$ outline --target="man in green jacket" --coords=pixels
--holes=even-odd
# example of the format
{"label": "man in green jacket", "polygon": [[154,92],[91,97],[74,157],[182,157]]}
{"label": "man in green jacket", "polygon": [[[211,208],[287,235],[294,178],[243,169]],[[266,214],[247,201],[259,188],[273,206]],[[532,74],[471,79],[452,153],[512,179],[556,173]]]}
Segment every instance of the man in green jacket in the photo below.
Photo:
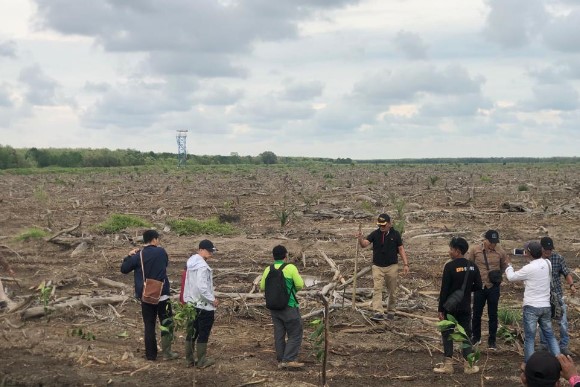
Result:
{"label": "man in green jacket", "polygon": [[[274,267],[277,271],[283,265],[282,272],[289,297],[287,304],[280,309],[270,309],[274,328],[274,336],[276,355],[278,363],[278,368],[302,368],[305,363],[298,362],[297,359],[301,345],[303,333],[303,327],[299,309],[299,305],[296,298],[296,292],[303,288],[304,282],[299,273],[295,265],[285,262],[287,258],[287,250],[283,245],[278,245],[273,248]],[[272,266],[268,266],[264,271],[260,284],[260,290],[268,292],[270,288],[266,289],[267,279]],[[266,297],[270,296],[266,293]]]}

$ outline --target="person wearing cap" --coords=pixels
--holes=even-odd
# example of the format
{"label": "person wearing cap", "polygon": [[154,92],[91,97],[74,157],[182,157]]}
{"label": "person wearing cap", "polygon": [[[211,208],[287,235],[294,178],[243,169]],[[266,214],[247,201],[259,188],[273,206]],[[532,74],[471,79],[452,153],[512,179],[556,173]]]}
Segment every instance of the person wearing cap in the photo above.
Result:
{"label": "person wearing cap", "polygon": [[523,304],[523,323],[525,339],[524,346],[524,363],[527,363],[534,352],[534,346],[536,333],[538,325],[545,337],[550,351],[555,356],[560,354],[560,350],[556,339],[552,330],[551,319],[550,294],[550,266],[549,261],[542,259],[542,248],[539,242],[535,241],[530,241],[525,249],[527,254],[532,258],[531,262],[527,264],[519,270],[515,271],[508,258],[508,265],[505,271],[506,277],[510,282],[517,281],[524,281],[525,286]]}
{"label": "person wearing cap", "polygon": [[[286,263],[288,251],[283,245],[278,245],[273,248],[272,253],[274,261],[274,268],[278,269],[285,263],[287,264],[282,268],[282,272],[289,297],[287,305],[284,309],[278,310],[270,309],[274,330],[274,342],[276,354],[276,358],[278,362],[278,368],[283,369],[299,369],[304,367],[304,363],[297,361],[299,352],[301,347],[303,332],[303,324],[299,308],[299,304],[296,298],[296,293],[304,287],[304,282],[295,265],[291,263]],[[271,269],[268,265],[264,271],[260,283],[260,290],[266,291],[266,280]]]}
{"label": "person wearing cap", "polygon": [[580,387],[580,377],[571,357],[562,354],[555,356],[546,351],[537,351],[532,355],[522,371],[520,378],[524,386],[533,387],[546,387],[563,386],[560,382],[561,377],[567,380],[570,387]]}
{"label": "person wearing cap", "polygon": [[[440,292],[438,310],[438,317],[440,321],[445,320],[449,314],[452,314],[456,321],[465,331],[467,337],[471,337],[471,293],[476,290],[481,288],[482,284],[481,277],[477,266],[473,264],[464,257],[469,248],[468,242],[463,237],[453,237],[449,244],[449,257],[452,259],[446,263],[443,270]],[[445,360],[440,366],[433,369],[434,373],[450,374],[454,373],[452,355],[453,357],[453,341],[450,337],[456,327],[452,326],[450,328],[442,331],[443,345]],[[470,365],[468,361],[468,355],[473,352],[473,347],[471,343],[467,340],[462,343],[462,351],[464,359],[464,374],[473,374],[479,372],[479,367],[474,365]],[[463,289],[463,297],[454,311],[450,313],[445,309],[446,302],[453,293]]]}
{"label": "person wearing cap", "polygon": [[[403,260],[403,275],[409,274],[409,264],[400,233],[392,227],[389,214],[380,214],[377,219],[378,228],[372,232],[364,239],[361,232],[357,234],[359,245],[363,248],[373,244],[373,259],[372,272],[374,287],[372,303],[372,308],[375,313],[371,319],[377,321],[387,319],[393,321],[397,302],[397,283],[399,267],[398,262],[398,254]],[[383,289],[385,282],[389,293],[387,308],[388,313],[385,317],[382,299],[383,293]]]}
{"label": "person wearing cap", "polygon": [[[195,318],[186,322],[186,340],[185,347],[186,361],[188,366],[196,365],[200,368],[205,368],[215,364],[215,361],[207,356],[207,347],[209,338],[215,319],[215,310],[219,303],[214,294],[213,277],[212,270],[206,261],[212,258],[217,250],[212,242],[208,239],[200,241],[197,253],[193,255],[187,260],[185,277],[182,281],[183,302],[194,305],[196,311]],[[194,360],[194,353],[197,344],[197,360]]]}
{"label": "person wearing cap", "polygon": [[169,301],[170,288],[167,273],[169,262],[168,256],[164,248],[160,247],[160,234],[155,230],[148,230],[143,233],[144,248],[140,249],[132,249],[123,261],[120,270],[124,275],[134,271],[134,279],[135,297],[141,301],[143,292],[144,277],[164,282],[158,304],[154,305],[145,302],[141,302],[142,316],[144,324],[144,332],[145,354],[146,359],[153,361],[157,359],[156,324],[157,317],[161,325],[167,329],[161,330],[161,346],[164,360],[172,360],[178,357],[177,353],[171,351],[173,336],[173,315],[171,305]]}
{"label": "person wearing cap", "polygon": [[[559,344],[561,353],[565,355],[573,355],[569,349],[569,342],[570,340],[568,332],[567,309],[563,295],[561,276],[565,278],[567,284],[572,294],[575,294],[576,291],[573,278],[571,272],[567,266],[565,259],[561,255],[554,251],[554,243],[551,237],[543,237],[540,241],[542,248],[542,258],[550,260],[552,267],[552,278],[555,292],[556,292],[560,299],[563,314],[559,324],[560,339]],[[540,342],[543,347],[546,348],[546,341],[541,332],[540,333]]]}
{"label": "person wearing cap", "polygon": [[[467,258],[476,264],[480,272],[483,284],[482,288],[474,292],[472,326],[472,343],[478,345],[481,341],[481,323],[484,308],[487,302],[487,308],[489,321],[488,332],[488,347],[491,351],[496,349],[496,337],[498,326],[498,311],[500,295],[500,287],[501,277],[507,266],[507,255],[498,245],[500,241],[498,231],[494,230],[488,230],[482,243],[475,245],[468,253]],[[494,272],[500,277],[498,278],[490,278],[490,272]]]}

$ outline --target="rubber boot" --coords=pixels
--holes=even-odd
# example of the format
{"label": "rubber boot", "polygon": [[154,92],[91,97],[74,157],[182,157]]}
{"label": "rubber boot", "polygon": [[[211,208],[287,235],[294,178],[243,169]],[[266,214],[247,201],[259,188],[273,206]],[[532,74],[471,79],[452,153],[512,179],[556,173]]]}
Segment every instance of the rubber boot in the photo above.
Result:
{"label": "rubber boot", "polygon": [[187,366],[190,367],[195,365],[194,353],[195,347],[195,341],[190,341],[186,340],[185,343],[185,355]]}
{"label": "rubber boot", "polygon": [[448,358],[446,357],[444,361],[444,363],[440,364],[439,367],[434,368],[433,370],[435,373],[446,374],[452,374],[454,373],[453,362],[452,358]]}
{"label": "rubber boot", "polygon": [[172,340],[173,336],[171,335],[162,335],[161,338],[161,343],[163,359],[166,360],[174,360],[178,358],[179,356],[176,352],[172,352],[171,350],[172,344]]}
{"label": "rubber boot", "polygon": [[469,362],[465,360],[464,363],[464,374],[474,374],[479,372],[479,367],[475,365],[471,366],[470,366]]}
{"label": "rubber boot", "polygon": [[215,361],[207,357],[206,358],[207,347],[207,343],[197,343],[197,362],[196,364],[198,368],[205,368],[215,364]]}

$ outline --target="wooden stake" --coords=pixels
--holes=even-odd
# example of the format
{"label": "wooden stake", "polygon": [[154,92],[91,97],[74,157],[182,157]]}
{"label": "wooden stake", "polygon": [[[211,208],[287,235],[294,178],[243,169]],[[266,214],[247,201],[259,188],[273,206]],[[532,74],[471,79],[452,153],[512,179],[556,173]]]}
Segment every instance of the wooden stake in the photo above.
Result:
{"label": "wooden stake", "polygon": [[[360,246],[359,240],[357,235],[356,244],[355,264],[354,267],[353,283],[352,302],[352,309],[356,309],[356,285],[358,269],[359,245]],[[358,231],[359,235],[360,235],[362,231],[362,226],[360,222],[359,224]]]}

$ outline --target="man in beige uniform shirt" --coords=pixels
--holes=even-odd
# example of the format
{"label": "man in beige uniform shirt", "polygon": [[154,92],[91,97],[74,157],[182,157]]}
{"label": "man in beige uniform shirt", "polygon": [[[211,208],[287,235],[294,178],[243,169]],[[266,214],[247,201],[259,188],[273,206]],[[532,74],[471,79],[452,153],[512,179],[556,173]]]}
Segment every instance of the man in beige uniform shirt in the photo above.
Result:
{"label": "man in beige uniform shirt", "polygon": [[489,326],[488,347],[491,351],[496,349],[496,336],[498,325],[498,309],[500,294],[500,284],[502,279],[502,275],[507,267],[507,257],[504,251],[499,248],[499,233],[495,230],[488,230],[485,234],[485,238],[482,243],[475,245],[468,253],[467,258],[476,264],[481,274],[481,278],[483,283],[483,288],[474,293],[472,325],[472,344],[479,344],[481,340],[481,320],[485,304],[487,303],[488,309]]}

